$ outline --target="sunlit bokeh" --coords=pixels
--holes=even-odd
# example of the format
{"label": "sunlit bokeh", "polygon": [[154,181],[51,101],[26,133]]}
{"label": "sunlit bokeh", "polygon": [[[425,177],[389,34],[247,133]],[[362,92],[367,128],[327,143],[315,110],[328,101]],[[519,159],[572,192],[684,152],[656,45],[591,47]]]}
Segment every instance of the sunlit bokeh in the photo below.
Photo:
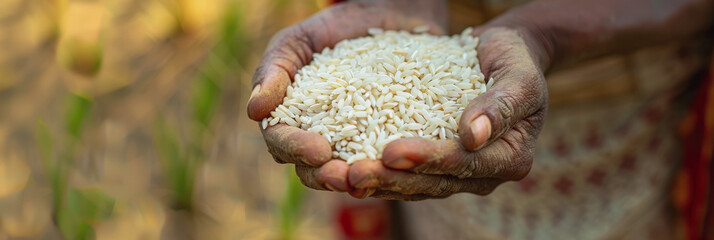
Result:
{"label": "sunlit bokeh", "polygon": [[274,33],[318,11],[327,4],[327,0],[111,0],[89,1],[57,0],[2,0],[0,8],[0,239],[323,239],[335,236],[330,207],[334,202],[334,195],[304,189],[287,165],[277,165],[268,154],[256,123],[248,119],[244,107],[251,89],[250,79],[265,46]]}

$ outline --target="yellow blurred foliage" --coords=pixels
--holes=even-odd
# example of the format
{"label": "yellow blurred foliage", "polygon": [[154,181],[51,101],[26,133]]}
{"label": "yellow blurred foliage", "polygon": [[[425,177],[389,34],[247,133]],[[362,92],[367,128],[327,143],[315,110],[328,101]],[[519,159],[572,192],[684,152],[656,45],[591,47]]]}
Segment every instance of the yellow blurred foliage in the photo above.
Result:
{"label": "yellow blurred foliage", "polygon": [[30,178],[31,171],[25,159],[28,159],[16,148],[9,148],[9,153],[7,153],[0,155],[0,198],[2,198],[15,193],[25,188]]}
{"label": "yellow blurred foliage", "polygon": [[0,19],[2,19],[11,15],[14,13],[16,13],[22,2],[21,0],[6,0],[4,1],[0,1]]}
{"label": "yellow blurred foliage", "polygon": [[136,33],[145,34],[155,41],[161,41],[172,35],[176,34],[179,30],[180,27],[177,22],[175,14],[167,5],[164,1],[147,1],[139,13],[139,17],[136,19],[135,28]]}
{"label": "yellow blurred foliage", "polygon": [[0,66],[0,91],[10,88],[13,86],[18,83],[18,81],[16,77],[15,76],[14,77],[12,72],[7,69],[2,68],[2,66]]}
{"label": "yellow blurred foliage", "polygon": [[165,223],[166,214],[162,204],[154,199],[146,197],[126,203],[119,203],[115,205],[113,217],[109,220],[96,225],[96,240],[147,240],[160,239],[161,233]]}
{"label": "yellow blurred foliage", "polygon": [[[42,121],[47,123],[55,139],[55,154],[65,150],[73,155],[68,170],[67,187],[71,189],[97,189],[116,201],[110,217],[92,223],[97,239],[189,239],[194,236],[199,239],[274,239],[280,236],[280,206],[286,187],[284,166],[276,164],[268,154],[260,133],[243,109],[250,91],[250,78],[272,34],[282,28],[298,22],[326,5],[327,0],[205,0],[0,0],[0,49],[0,152],[0,238],[61,239],[60,230],[52,220],[52,176],[47,176],[37,153],[36,139],[32,137],[34,123]],[[204,148],[206,155],[197,172],[192,210],[172,209],[170,192],[163,176],[152,140],[151,123],[160,115],[175,123],[180,133],[192,124],[184,118],[190,111],[193,82],[205,76],[226,76],[216,80],[220,88],[220,104]],[[328,194],[311,192],[294,239],[329,239],[335,236],[330,220]],[[73,92],[93,98],[91,118],[86,124],[82,139],[71,149],[64,149],[62,128],[65,123],[65,98]],[[242,52],[240,64],[234,59],[206,64],[214,56],[220,55],[228,44]],[[206,71],[224,71],[219,74],[205,75]],[[179,141],[187,141],[182,132]],[[227,19],[237,19],[233,26]]]}
{"label": "yellow blurred foliage", "polygon": [[37,237],[42,234],[51,223],[51,193],[49,189],[37,188],[31,187],[21,192],[8,196],[0,198],[0,233],[5,233],[11,237]]}
{"label": "yellow blurred foliage", "polygon": [[97,2],[71,1],[68,6],[66,14],[63,14],[61,26],[61,33],[58,44],[57,51],[57,60],[59,64],[72,71],[85,76],[94,76],[101,68],[103,52],[103,41],[102,34],[104,27],[110,19],[109,11],[101,3]]}
{"label": "yellow blurred foliage", "polygon": [[8,26],[2,32],[12,33],[15,37],[11,39],[9,35],[3,36],[8,38],[7,43],[11,44],[13,52],[18,54],[27,53],[38,48],[49,39],[57,35],[58,26],[57,22],[58,20],[55,16],[53,9],[61,7],[57,6],[53,6],[49,4],[41,4],[36,2],[32,2],[36,4],[28,4],[23,14],[18,16],[19,18],[16,23]]}
{"label": "yellow blurred foliage", "polygon": [[177,9],[176,14],[180,20],[182,31],[185,33],[193,33],[199,31],[204,31],[208,28],[214,26],[219,16],[221,16],[223,8],[222,7],[226,5],[226,1],[222,0],[214,0],[210,1],[200,0],[175,0]]}

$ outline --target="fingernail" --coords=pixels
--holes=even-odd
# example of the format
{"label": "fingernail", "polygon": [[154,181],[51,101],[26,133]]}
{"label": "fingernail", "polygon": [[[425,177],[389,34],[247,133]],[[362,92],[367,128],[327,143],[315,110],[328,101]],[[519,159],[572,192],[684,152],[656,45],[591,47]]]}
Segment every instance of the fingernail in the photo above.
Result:
{"label": "fingernail", "polygon": [[[349,189],[344,189],[346,185],[345,180],[345,179],[338,177],[329,177],[325,179],[325,186],[332,191],[341,192],[347,191]],[[338,187],[341,186],[343,187]]]}
{"label": "fingernail", "polygon": [[370,189],[357,189],[350,192],[350,195],[354,197],[359,199],[363,199],[371,196],[375,193],[376,189],[372,188],[368,188]]}
{"label": "fingernail", "polygon": [[474,142],[475,148],[472,150],[477,150],[481,148],[484,143],[488,140],[491,134],[491,123],[489,118],[485,115],[481,115],[471,122],[470,126],[471,128],[472,134],[474,138]]}
{"label": "fingernail", "polygon": [[340,191],[335,188],[335,187],[328,183],[325,183],[325,187],[332,191],[336,192]]}
{"label": "fingernail", "polygon": [[371,196],[375,193],[376,189],[372,188],[368,188],[370,189],[367,189],[365,195],[361,198],[366,198]]}
{"label": "fingernail", "polygon": [[366,176],[355,184],[356,185],[352,185],[356,188],[360,188],[363,189],[368,187],[371,186],[378,185],[377,179],[371,176],[372,175],[368,175]]}
{"label": "fingernail", "polygon": [[409,169],[415,166],[415,163],[411,161],[404,157],[401,157],[396,160],[388,163],[387,162],[387,166],[397,169]]}
{"label": "fingernail", "polygon": [[257,96],[261,89],[261,85],[259,84],[255,86],[254,89],[253,89],[248,101],[249,102],[256,96]]}
{"label": "fingernail", "polygon": [[354,189],[356,190],[349,191],[349,195],[350,195],[355,198],[364,198],[364,194],[365,196],[367,191],[366,189]]}

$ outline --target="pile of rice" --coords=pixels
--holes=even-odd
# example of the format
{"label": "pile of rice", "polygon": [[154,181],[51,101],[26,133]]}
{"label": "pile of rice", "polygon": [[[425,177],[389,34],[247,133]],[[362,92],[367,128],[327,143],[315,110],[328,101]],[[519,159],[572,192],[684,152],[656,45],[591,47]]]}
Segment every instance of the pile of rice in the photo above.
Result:
{"label": "pile of rice", "polygon": [[263,128],[283,123],[323,135],[333,147],[333,157],[342,159],[350,163],[363,159],[380,159],[385,145],[394,140],[406,137],[420,137],[432,139],[457,138],[458,120],[469,102],[488,88],[478,62],[476,48],[479,39],[471,36],[471,29],[466,29],[461,35],[447,36],[434,36],[425,33],[426,27],[415,28],[415,34],[404,31],[384,31],[380,29],[369,29],[370,36],[341,41],[332,49],[327,48],[313,56],[313,62],[299,70],[282,103],[262,123]]}

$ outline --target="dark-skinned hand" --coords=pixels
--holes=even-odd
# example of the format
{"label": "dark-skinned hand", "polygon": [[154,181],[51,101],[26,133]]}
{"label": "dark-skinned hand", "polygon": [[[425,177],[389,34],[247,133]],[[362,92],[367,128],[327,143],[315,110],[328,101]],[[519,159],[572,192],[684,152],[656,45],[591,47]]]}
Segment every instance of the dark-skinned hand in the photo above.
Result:
{"label": "dark-skinned hand", "polygon": [[[305,185],[315,189],[348,192],[355,197],[361,198],[369,196],[387,199],[412,200],[446,197],[456,193],[466,192],[482,195],[492,192],[495,187],[506,181],[519,180],[527,175],[532,163],[536,138],[543,124],[547,106],[547,90],[542,72],[543,66],[535,55],[538,51],[531,51],[525,39],[531,39],[525,33],[506,28],[480,28],[473,32],[482,39],[477,49],[481,67],[487,79],[491,78],[495,81],[489,90],[472,101],[459,121],[459,139],[441,140],[436,141],[418,138],[399,139],[387,145],[381,161],[360,160],[350,166],[341,160],[331,159],[331,149],[327,140],[318,134],[281,124],[262,130],[270,152],[278,163],[296,163],[296,171]],[[254,89],[248,104],[249,117],[259,122],[281,103],[288,85],[298,69],[310,62],[312,54],[343,40],[367,35],[367,28],[403,29],[407,30],[420,25],[430,24],[433,34],[441,33],[437,26],[426,21],[410,18],[384,6],[355,3],[346,3],[330,8],[293,27],[283,30],[274,37],[254,77]]]}
{"label": "dark-skinned hand", "polygon": [[[294,26],[285,29],[276,34],[271,41],[264,56],[253,77],[253,90],[247,108],[249,117],[258,122],[264,118],[282,102],[288,86],[299,69],[311,61],[313,53],[321,52],[325,47],[332,47],[341,40],[365,36],[369,28],[381,28],[391,30],[411,30],[418,26],[429,25],[431,34],[442,34],[441,28],[434,23],[420,19],[409,17],[390,6],[377,3],[348,2],[331,7]],[[296,165],[296,171],[305,185],[314,189],[340,191],[344,192],[352,189],[347,181],[349,167],[343,160],[331,159],[332,151],[327,140],[321,135],[283,124],[280,124],[261,130],[270,153],[278,163],[290,163]]]}
{"label": "dark-skinned hand", "polygon": [[462,192],[484,195],[493,191],[497,186],[506,181],[520,180],[528,174],[532,164],[536,138],[543,124],[547,109],[547,89],[540,63],[533,57],[534,51],[530,51],[521,32],[506,28],[491,28],[489,29],[478,29],[473,33],[479,36],[481,41],[477,49],[482,71],[486,77],[495,81],[488,91],[474,99],[467,107],[459,122],[459,139],[431,140],[420,138],[410,138],[395,140],[386,146],[383,153],[382,161],[358,161],[350,166],[348,180],[355,188],[349,193],[356,197],[372,196],[380,198],[400,200],[417,200],[431,198],[442,198]]}

